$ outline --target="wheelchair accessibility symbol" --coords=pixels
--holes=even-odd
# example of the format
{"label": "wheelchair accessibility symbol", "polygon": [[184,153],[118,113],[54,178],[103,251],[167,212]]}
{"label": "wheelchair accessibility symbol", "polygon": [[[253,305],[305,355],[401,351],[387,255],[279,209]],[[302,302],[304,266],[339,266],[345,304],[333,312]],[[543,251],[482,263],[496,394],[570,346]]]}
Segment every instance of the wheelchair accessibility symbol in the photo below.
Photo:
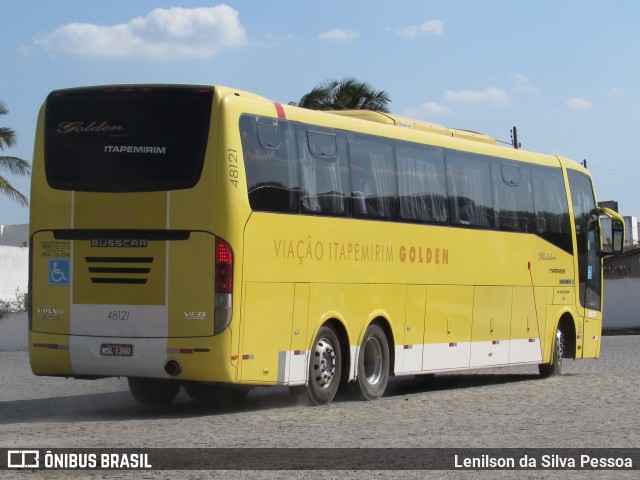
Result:
{"label": "wheelchair accessibility symbol", "polygon": [[70,259],[61,259],[53,258],[49,260],[49,285],[62,285],[66,286],[70,285]]}

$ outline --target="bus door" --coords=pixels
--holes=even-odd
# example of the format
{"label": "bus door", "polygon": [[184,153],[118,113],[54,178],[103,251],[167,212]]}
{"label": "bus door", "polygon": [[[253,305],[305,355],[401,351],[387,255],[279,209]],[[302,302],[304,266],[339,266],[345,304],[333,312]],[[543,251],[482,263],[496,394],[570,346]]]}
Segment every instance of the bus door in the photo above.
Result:
{"label": "bus door", "polygon": [[601,240],[599,218],[591,181],[587,175],[577,171],[569,170],[568,175],[572,200],[576,235],[578,271],[578,293],[580,305],[583,309],[581,313],[583,317],[583,346],[580,355],[580,349],[576,354],[585,358],[599,357],[602,325],[602,267]]}

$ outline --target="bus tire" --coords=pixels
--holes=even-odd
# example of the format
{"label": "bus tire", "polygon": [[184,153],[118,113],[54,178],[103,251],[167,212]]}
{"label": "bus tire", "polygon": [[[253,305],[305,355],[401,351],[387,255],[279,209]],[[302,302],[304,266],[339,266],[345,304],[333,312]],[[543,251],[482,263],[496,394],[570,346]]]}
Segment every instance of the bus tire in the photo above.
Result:
{"label": "bus tire", "polygon": [[340,343],[336,333],[331,327],[326,326],[322,326],[319,330],[312,347],[310,355],[307,390],[312,403],[316,405],[322,405],[330,403],[336,395],[340,383],[342,359]]}
{"label": "bus tire", "polygon": [[564,351],[564,335],[560,328],[557,328],[553,349],[552,364],[539,364],[539,373],[542,378],[547,378],[562,374],[562,362]]}
{"label": "bus tire", "polygon": [[152,405],[157,406],[170,404],[178,394],[181,384],[177,381],[149,378],[128,377],[128,383],[131,393],[136,401],[144,405]]}
{"label": "bus tire", "polygon": [[386,335],[380,326],[376,324],[371,324],[365,332],[358,357],[357,370],[357,379],[359,386],[361,396],[366,400],[375,400],[379,398],[384,394],[388,382],[390,361],[389,349]]}

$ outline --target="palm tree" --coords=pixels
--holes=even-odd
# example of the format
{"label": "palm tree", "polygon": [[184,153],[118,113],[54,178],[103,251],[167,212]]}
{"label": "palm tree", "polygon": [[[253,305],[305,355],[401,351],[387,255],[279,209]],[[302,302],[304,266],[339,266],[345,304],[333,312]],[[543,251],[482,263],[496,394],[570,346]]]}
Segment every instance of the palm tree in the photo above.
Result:
{"label": "palm tree", "polygon": [[342,80],[328,80],[317,86],[311,91],[302,97],[297,105],[304,108],[319,110],[329,110],[362,109],[388,113],[389,111],[387,104],[391,101],[387,92],[380,90],[376,90],[369,84],[365,82],[361,82],[351,77],[347,77]]}
{"label": "palm tree", "polygon": [[[10,156],[0,156],[0,171],[7,171],[12,174],[17,175],[29,176],[31,171],[30,163],[18,157]],[[14,188],[4,176],[0,175],[0,193],[1,193],[16,201],[23,206],[28,206],[28,199],[24,195]],[[0,127],[0,152],[8,147],[15,145],[15,133],[13,129],[6,127]],[[8,111],[3,103],[0,101],[0,116],[8,113]]]}

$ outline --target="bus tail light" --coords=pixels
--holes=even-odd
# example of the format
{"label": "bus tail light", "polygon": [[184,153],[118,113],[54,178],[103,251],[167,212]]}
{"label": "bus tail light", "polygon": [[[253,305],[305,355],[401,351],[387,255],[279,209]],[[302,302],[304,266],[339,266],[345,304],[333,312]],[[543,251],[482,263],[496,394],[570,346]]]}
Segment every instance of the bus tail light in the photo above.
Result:
{"label": "bus tail light", "polygon": [[214,335],[220,333],[229,326],[232,316],[233,271],[233,254],[228,243],[217,237],[215,243],[215,295],[214,308]]}
{"label": "bus tail light", "polygon": [[34,265],[33,261],[34,257],[34,250],[33,243],[34,239],[32,235],[29,239],[28,281],[27,292],[27,303],[26,307],[28,314],[28,328],[30,332],[33,328],[33,315],[32,311],[33,293],[33,273]]}

